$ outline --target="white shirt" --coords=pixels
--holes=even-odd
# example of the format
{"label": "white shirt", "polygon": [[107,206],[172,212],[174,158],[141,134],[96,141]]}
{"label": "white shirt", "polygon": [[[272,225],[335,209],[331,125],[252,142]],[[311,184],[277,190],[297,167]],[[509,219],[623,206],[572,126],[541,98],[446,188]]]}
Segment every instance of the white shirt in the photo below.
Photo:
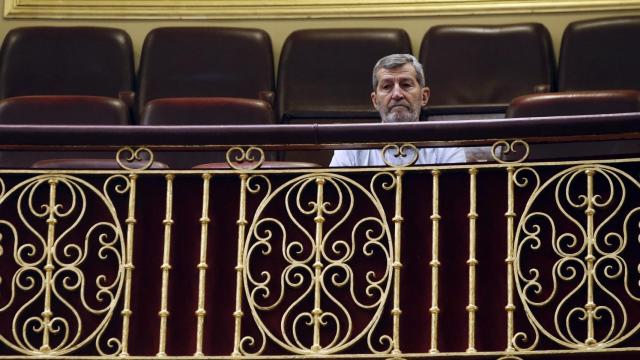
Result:
{"label": "white shirt", "polygon": [[[374,166],[379,167],[387,166],[382,157],[382,153],[381,149],[356,149],[352,150],[335,150],[330,165],[332,167]],[[415,164],[418,165],[451,163],[463,163],[467,160],[463,148],[420,148],[418,151],[418,159]],[[395,157],[392,149],[388,149],[386,159],[395,165],[401,165],[410,161],[415,157],[415,153],[413,149],[407,149],[405,157]]]}

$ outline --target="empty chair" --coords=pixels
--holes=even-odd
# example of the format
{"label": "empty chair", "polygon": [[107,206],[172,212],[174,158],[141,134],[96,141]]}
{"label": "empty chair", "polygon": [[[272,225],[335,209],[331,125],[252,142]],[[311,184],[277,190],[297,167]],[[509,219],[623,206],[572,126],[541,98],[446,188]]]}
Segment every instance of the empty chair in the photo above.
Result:
{"label": "empty chair", "polygon": [[129,123],[127,105],[121,100],[107,97],[62,95],[60,96],[24,96],[7,98],[0,101],[0,124],[8,125],[125,125]]}
{"label": "empty chair", "polygon": [[[550,93],[526,95],[514,99],[507,110],[506,117],[511,118],[543,117],[606,114],[640,112],[640,91],[630,90],[605,90],[603,91],[585,91]],[[627,141],[612,141],[582,142],[559,144],[537,144],[532,146],[530,159],[561,159],[587,157],[594,157],[598,158],[609,157],[640,153],[640,144],[637,140]],[[567,129],[567,135],[571,135],[571,129]],[[562,122],[562,117],[557,119]]]}
{"label": "empty chair", "polygon": [[[30,167],[34,169],[52,169],[65,170],[69,169],[98,170],[122,170],[123,168],[119,162],[112,158],[108,159],[102,158],[57,158],[55,159],[46,159],[37,161]],[[148,158],[139,160],[128,161],[125,159],[121,159],[123,164],[129,169],[141,169],[141,168],[157,170],[162,169],[169,169],[168,165],[154,160],[148,167]]]}
{"label": "empty chair", "polygon": [[274,84],[272,45],[269,36],[264,30],[243,28],[207,27],[168,27],[154,29],[146,36],[143,46],[139,71],[138,106],[140,113],[150,100],[162,98],[191,97],[239,97],[272,101]]}
{"label": "empty chair", "polygon": [[[265,161],[258,167],[261,169],[276,169],[299,168],[316,168],[321,167],[319,164],[306,162],[282,161]],[[214,162],[212,163],[206,163],[197,165],[192,168],[197,169],[207,169],[211,170],[218,169],[229,169],[230,167],[227,162]],[[255,164],[247,162],[238,164],[238,168],[252,169]]]}
{"label": "empty chair", "polygon": [[574,22],[568,25],[564,32],[561,46],[558,75],[558,91],[591,90],[620,89],[640,89],[640,48],[637,43],[640,36],[640,16],[620,18],[607,18]]}
{"label": "empty chair", "polygon": [[527,95],[516,98],[510,104],[506,113],[506,118],[525,117],[542,117],[620,113],[635,112],[640,111],[640,92],[632,90],[611,90],[607,91],[585,91],[550,93],[546,93]]}
{"label": "empty chair", "polygon": [[504,113],[511,99],[524,94],[554,90],[555,65],[549,32],[543,25],[536,23],[521,24],[483,26],[455,25],[435,26],[429,29],[422,41],[419,58],[425,69],[427,85],[432,89],[430,99],[427,106],[428,114],[461,114]]}
{"label": "empty chair", "polygon": [[[27,96],[6,98],[0,101],[0,124],[7,125],[128,125],[128,109],[124,102],[114,98],[94,96],[60,96]],[[90,164],[86,166],[92,168],[97,165],[92,164],[92,158],[114,159],[116,153],[110,152],[67,152],[18,151],[0,153],[0,167],[19,168],[25,168],[42,159],[82,158],[74,160],[76,164]]]}
{"label": "empty chair", "polygon": [[0,63],[0,98],[30,95],[86,95],[112,97],[127,100],[132,99],[134,75],[133,53],[131,40],[127,33],[120,29],[95,27],[24,27],[12,29],[8,32],[3,42]]}
{"label": "empty chair", "polygon": [[272,107],[268,103],[262,100],[240,98],[212,97],[210,98],[174,98],[158,99],[150,101],[145,108],[141,120],[141,125],[236,125],[259,124],[270,124],[274,123]]}
{"label": "empty chair", "polygon": [[[170,98],[153,100],[147,103],[142,114],[141,125],[158,126],[197,125],[259,125],[274,124],[273,113],[270,104],[263,100],[240,98],[209,97],[205,98]],[[157,153],[155,158],[174,168],[190,168],[199,164],[222,162],[226,161],[226,154],[222,151],[190,152],[177,152],[169,152]],[[272,154],[267,154],[267,159],[271,160],[276,157]]]}

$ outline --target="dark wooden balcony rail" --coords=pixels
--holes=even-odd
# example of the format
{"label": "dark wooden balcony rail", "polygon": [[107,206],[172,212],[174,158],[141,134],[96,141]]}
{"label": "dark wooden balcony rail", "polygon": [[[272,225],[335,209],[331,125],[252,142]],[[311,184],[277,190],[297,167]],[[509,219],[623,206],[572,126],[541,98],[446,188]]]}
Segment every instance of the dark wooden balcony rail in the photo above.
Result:
{"label": "dark wooden balcony rail", "polygon": [[[604,359],[636,359],[640,354],[640,173],[634,149],[615,157],[561,160],[533,162],[520,155],[504,157],[505,146],[494,162],[421,166],[338,169],[306,168],[262,169],[263,150],[398,146],[470,146],[494,144],[535,151],[534,143],[628,141],[640,138],[640,114],[627,114],[536,119],[442,122],[390,125],[341,125],[214,127],[70,127],[0,126],[0,147],[5,151],[90,149],[115,152],[123,167],[117,170],[0,169],[0,359],[37,356],[70,358],[97,357],[317,358]],[[228,149],[231,167],[211,169],[172,169],[130,168],[125,158],[160,150]],[[259,162],[243,168],[233,160],[252,155]]]}
{"label": "dark wooden balcony rail", "polygon": [[578,141],[626,138],[635,138],[640,130],[637,113],[620,114],[489,120],[438,121],[400,124],[270,125],[240,126],[52,126],[30,125],[0,125],[0,147],[5,148],[59,148],[63,146],[116,149],[123,146],[146,145],[159,149],[181,147],[227,148],[231,145],[246,144],[259,145],[265,148],[344,148],[346,143],[357,147],[367,147],[371,144],[410,142],[420,145],[461,145],[490,144],[499,139],[521,139],[532,143],[539,142]]}

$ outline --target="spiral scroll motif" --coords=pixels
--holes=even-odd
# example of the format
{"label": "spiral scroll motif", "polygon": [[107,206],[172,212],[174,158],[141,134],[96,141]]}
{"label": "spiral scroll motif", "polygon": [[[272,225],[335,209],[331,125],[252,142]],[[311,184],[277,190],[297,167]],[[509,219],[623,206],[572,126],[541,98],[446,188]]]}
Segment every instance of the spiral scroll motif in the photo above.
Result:
{"label": "spiral scroll motif", "polygon": [[[127,178],[114,175],[105,181],[102,191],[87,181],[72,176],[46,174],[27,179],[7,190],[0,198],[0,243],[5,251],[0,254],[3,277],[0,281],[0,316],[11,321],[11,327],[1,327],[0,341],[16,352],[31,355],[62,355],[70,353],[94,342],[96,354],[113,355],[120,351],[119,341],[105,332],[119,300],[123,283],[122,264],[124,250],[123,233],[111,197],[124,194],[129,187]],[[87,211],[90,207],[92,216],[89,223]],[[102,214],[102,219],[95,218],[94,214]]]}
{"label": "spiral scroll motif", "polygon": [[125,147],[118,150],[116,154],[116,161],[121,168],[127,170],[136,171],[134,170],[140,171],[145,170],[149,168],[153,165],[154,159],[154,154],[149,148],[143,147],[137,148]]}
{"label": "spiral scroll motif", "polygon": [[[629,338],[640,329],[640,317],[632,310],[640,301],[640,265],[636,255],[640,249],[640,208],[630,199],[637,199],[640,192],[640,183],[627,173],[614,167],[599,165],[581,165],[561,171],[538,186],[529,199],[517,228],[515,243],[515,274],[518,293],[532,328],[532,336],[520,331],[513,339],[518,349],[532,349],[537,347],[543,335],[564,347],[576,349],[611,347]],[[550,202],[555,203],[554,207],[549,206]]]}
{"label": "spiral scroll motif", "polygon": [[419,149],[414,145],[410,143],[406,143],[401,145],[395,144],[390,144],[383,147],[381,151],[381,156],[384,162],[387,166],[396,167],[406,167],[410,166],[414,164],[418,161],[419,157]]}
{"label": "spiral scroll motif", "polygon": [[[319,173],[300,176],[287,182],[270,193],[259,205],[247,234],[244,256],[244,286],[246,299],[259,333],[258,337],[247,335],[242,339],[241,353],[260,354],[269,340],[290,352],[301,354],[332,354],[348,348],[359,341],[366,344],[373,353],[388,353],[392,349],[391,337],[377,328],[389,296],[392,279],[391,265],[393,250],[392,239],[384,210],[375,188],[387,191],[394,187],[393,175],[384,172],[371,179],[370,190],[346,177],[334,174]],[[288,215],[276,218],[268,216],[278,207]]]}
{"label": "spiral scroll motif", "polygon": [[491,154],[494,160],[500,163],[520,163],[526,161],[530,153],[530,147],[528,143],[519,139],[517,139],[510,142],[503,140],[498,141],[493,144],[491,148]]}
{"label": "spiral scroll motif", "polygon": [[257,147],[252,146],[247,148],[237,147],[237,146],[229,149],[226,154],[226,160],[228,165],[232,168],[238,170],[242,169],[247,170],[257,169],[265,162],[265,154],[263,150]]}

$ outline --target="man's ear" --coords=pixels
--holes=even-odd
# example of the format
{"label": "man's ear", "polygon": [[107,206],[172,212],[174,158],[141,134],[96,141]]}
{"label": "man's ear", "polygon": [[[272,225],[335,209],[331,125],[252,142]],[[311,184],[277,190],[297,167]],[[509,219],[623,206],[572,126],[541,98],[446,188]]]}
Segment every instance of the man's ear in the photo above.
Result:
{"label": "man's ear", "polygon": [[378,110],[379,105],[377,100],[376,93],[374,90],[371,94],[371,97],[372,103],[375,109]]}
{"label": "man's ear", "polygon": [[422,87],[421,102],[421,106],[424,107],[428,102],[430,95],[430,90],[428,87],[424,87],[423,89]]}

